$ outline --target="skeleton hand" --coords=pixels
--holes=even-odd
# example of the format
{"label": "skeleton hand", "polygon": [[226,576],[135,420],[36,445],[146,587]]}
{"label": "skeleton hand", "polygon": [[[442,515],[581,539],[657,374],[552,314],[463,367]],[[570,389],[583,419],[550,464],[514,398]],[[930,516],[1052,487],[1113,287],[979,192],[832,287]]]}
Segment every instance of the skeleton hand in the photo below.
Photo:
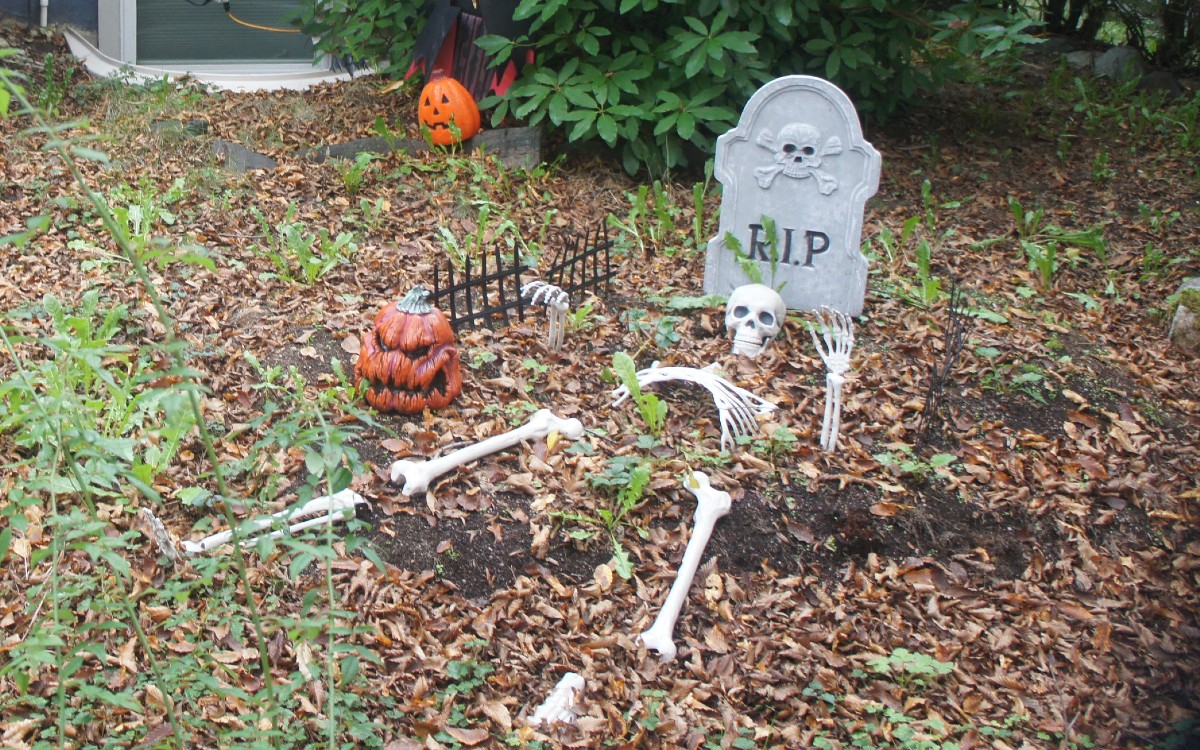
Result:
{"label": "skeleton hand", "polygon": [[549,307],[561,307],[566,308],[569,304],[569,295],[561,288],[541,280],[534,280],[524,285],[521,290],[521,296],[529,299],[531,304]]}
{"label": "skeleton hand", "polygon": [[529,719],[529,723],[535,726],[542,725],[548,726],[557,723],[573,724],[577,716],[575,705],[585,686],[585,681],[578,673],[569,672],[564,675],[544,702],[537,707]]}
{"label": "skeleton hand", "polygon": [[561,348],[565,331],[566,315],[569,304],[569,295],[561,288],[541,280],[536,280],[528,283],[523,286],[520,293],[523,298],[528,298],[533,305],[541,304],[547,308],[548,322],[548,335],[547,344],[549,349],[556,351]]}
{"label": "skeleton hand", "polygon": [[854,342],[853,322],[849,315],[823,307],[817,315],[822,327],[822,334],[820,339],[811,321],[808,325],[814,344],[827,369],[827,390],[821,440],[823,450],[832,451],[836,445],[840,423],[840,413],[843,387],[845,380],[844,374],[850,369],[850,358]]}
{"label": "skeleton hand", "polygon": [[825,345],[823,350],[812,322],[807,325],[817,350],[827,369],[838,377],[850,369],[850,357],[854,342],[854,334],[852,318],[842,313],[825,307],[817,314],[822,327],[822,335]]}

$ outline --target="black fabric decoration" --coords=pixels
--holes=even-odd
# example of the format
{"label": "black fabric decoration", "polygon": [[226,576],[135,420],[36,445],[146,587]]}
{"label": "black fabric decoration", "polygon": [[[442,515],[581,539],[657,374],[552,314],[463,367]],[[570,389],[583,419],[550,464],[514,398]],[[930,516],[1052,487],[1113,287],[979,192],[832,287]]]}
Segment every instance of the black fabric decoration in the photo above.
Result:
{"label": "black fabric decoration", "polygon": [[478,5],[466,0],[432,0],[426,7],[427,21],[415,44],[411,63],[406,78],[420,72],[425,83],[436,69],[462,83],[477,101],[491,94],[502,94],[517,76],[517,64],[511,61],[499,70],[488,67],[492,60],[474,43],[479,37],[488,34],[497,34],[511,38],[518,38],[528,32],[530,21],[515,21],[512,16],[518,4],[517,0],[479,0]]}

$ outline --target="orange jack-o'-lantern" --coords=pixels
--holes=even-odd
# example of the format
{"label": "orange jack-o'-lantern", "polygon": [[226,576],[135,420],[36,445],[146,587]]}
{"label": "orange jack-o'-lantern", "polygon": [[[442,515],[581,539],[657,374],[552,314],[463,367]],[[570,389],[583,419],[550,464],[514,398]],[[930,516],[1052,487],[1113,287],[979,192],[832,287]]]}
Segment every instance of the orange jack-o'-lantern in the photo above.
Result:
{"label": "orange jack-o'-lantern", "polygon": [[452,328],[443,314],[428,302],[429,292],[418,284],[401,300],[382,309],[375,318],[373,330],[364,337],[355,371],[356,382],[367,381],[366,400],[374,407],[383,412],[419,413],[426,407],[437,409],[447,406],[460,392],[462,383],[458,353]]}
{"label": "orange jack-o'-lantern", "polygon": [[[432,142],[437,145],[447,146],[472,137],[480,131],[481,117],[477,104],[466,88],[457,79],[441,76],[436,72],[424,87],[419,98],[418,113],[419,121],[429,129]],[[456,138],[451,123],[457,128],[460,137]]]}

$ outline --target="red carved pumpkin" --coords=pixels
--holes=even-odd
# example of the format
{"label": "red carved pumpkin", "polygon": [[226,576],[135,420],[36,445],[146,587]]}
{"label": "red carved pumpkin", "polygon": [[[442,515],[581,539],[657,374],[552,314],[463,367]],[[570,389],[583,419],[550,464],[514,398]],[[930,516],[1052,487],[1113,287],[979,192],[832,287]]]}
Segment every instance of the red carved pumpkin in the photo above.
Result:
{"label": "red carved pumpkin", "polygon": [[477,104],[466,88],[456,79],[442,76],[436,71],[431,79],[423,88],[419,99],[418,120],[429,129],[432,142],[437,145],[446,146],[459,142],[450,126],[451,121],[456,126],[463,140],[470,138],[480,131],[481,117]]}
{"label": "red carved pumpkin", "polygon": [[418,284],[400,301],[386,306],[375,317],[373,330],[364,337],[355,371],[356,382],[367,381],[366,401],[382,412],[419,413],[425,408],[440,409],[451,403],[461,391],[462,383],[458,353],[452,328],[443,314],[428,302],[429,292]]}

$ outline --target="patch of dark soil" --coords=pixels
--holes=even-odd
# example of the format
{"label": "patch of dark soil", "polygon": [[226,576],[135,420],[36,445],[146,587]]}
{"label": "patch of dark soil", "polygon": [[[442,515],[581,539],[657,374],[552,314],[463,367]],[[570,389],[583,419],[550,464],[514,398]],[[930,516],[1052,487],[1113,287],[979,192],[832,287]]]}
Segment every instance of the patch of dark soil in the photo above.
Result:
{"label": "patch of dark soil", "polygon": [[758,495],[748,494],[734,502],[731,512],[717,522],[706,550],[705,558],[719,557],[723,567],[733,572],[760,572],[765,565],[786,575],[796,574],[800,569],[796,540],[786,533],[778,510]]}
{"label": "patch of dark soil", "polygon": [[348,377],[353,373],[352,355],[342,348],[342,336],[337,336],[323,328],[302,327],[286,332],[287,344],[264,354],[262,363],[268,367],[281,366],[285,371],[293,367],[310,383],[335,383],[331,361],[337,359]]}
{"label": "patch of dark soil", "polygon": [[[1056,531],[1014,509],[999,514],[972,506],[933,481],[914,488],[899,498],[857,481],[841,488],[827,483],[814,492],[796,488],[777,499],[771,494],[749,493],[737,501],[733,511],[716,525],[705,558],[717,557],[734,573],[755,573],[768,567],[784,575],[797,575],[806,567],[820,570],[832,580],[851,562],[862,562],[872,553],[895,560],[925,556],[945,562],[969,556],[974,567],[1002,579],[1018,578],[1037,554],[1050,558],[1059,545]],[[553,534],[554,546],[543,561],[534,558],[526,497],[509,492],[475,496],[476,507],[452,501],[433,514],[407,501],[388,516],[375,507],[364,512],[373,529],[368,538],[384,560],[403,569],[429,571],[470,599],[484,599],[539,563],[563,580],[577,583],[589,580],[597,565],[608,560],[612,551],[602,544],[574,545]],[[1048,437],[1060,435],[1068,410],[1079,407],[1060,394],[1047,391],[1041,404],[1023,392],[988,392],[977,398],[947,391],[948,412],[978,423],[1002,423],[1014,431],[1029,430]],[[336,384],[330,362],[339,359],[345,372],[352,372],[352,355],[342,348],[342,337],[320,328],[295,329],[288,344],[266,356],[265,364],[294,367],[311,383]],[[1104,505],[1094,544],[1102,544],[1128,533],[1134,545],[1142,548],[1151,542],[1151,527],[1143,513],[1132,506],[1115,508]],[[394,457],[382,444],[389,430],[401,431],[405,417],[376,415],[381,429],[367,429],[355,443],[363,460],[383,472]],[[1122,382],[1118,373],[1107,373],[1115,385]],[[1089,369],[1101,373],[1098,359]]]}
{"label": "patch of dark soil", "polygon": [[1102,357],[1100,353],[1084,339],[1078,336],[1072,335],[1062,337],[1065,351],[1084,372],[1071,377],[1067,386],[1088,400],[1088,406],[1119,415],[1123,420],[1137,422],[1132,417],[1132,412],[1138,412],[1149,422],[1156,424],[1177,438],[1190,439],[1183,423],[1172,410],[1164,406],[1151,390],[1140,386],[1128,373]]}
{"label": "patch of dark soil", "polygon": [[1060,392],[1055,395],[1045,393],[1042,397],[1045,401],[1039,401],[1021,391],[997,393],[988,393],[983,398],[949,392],[945,396],[945,405],[949,413],[959,415],[958,422],[965,416],[967,423],[974,423],[981,426],[987,423],[1002,423],[1013,432],[1029,431],[1052,439],[1063,434],[1062,425],[1070,409],[1076,407]]}
{"label": "patch of dark soil", "polygon": [[[973,506],[938,484],[930,481],[899,500],[864,484],[850,484],[841,489],[827,484],[814,493],[802,491],[783,501],[784,509],[765,510],[761,515],[775,519],[774,537],[787,539],[791,545],[783,547],[783,557],[770,561],[780,571],[795,572],[803,564],[823,569],[830,578],[850,562],[861,562],[872,553],[895,560],[911,557],[927,557],[946,562],[966,554],[977,558],[976,566],[1001,579],[1018,579],[1037,553],[1050,558],[1058,548],[1058,533],[1052,526],[1013,509],[998,514]],[[767,535],[762,533],[753,548],[775,549],[774,544],[761,544]]]}
{"label": "patch of dark soil", "polygon": [[528,556],[531,538],[527,526],[501,523],[497,513],[471,514],[455,519],[438,519],[423,514],[399,512],[389,516],[373,511],[367,520],[375,526],[367,538],[386,562],[405,570],[431,571],[441,580],[453,584],[464,597],[471,598],[485,596],[498,587],[508,584],[520,573]]}
{"label": "patch of dark soil", "polygon": [[1135,549],[1145,549],[1155,544],[1157,540],[1156,530],[1150,518],[1143,509],[1119,497],[1107,496],[1098,499],[1093,505],[1094,519],[1086,527],[1090,542],[1096,546],[1107,547],[1119,555]]}
{"label": "patch of dark soil", "polygon": [[[331,363],[337,359],[345,376],[352,381],[354,368],[353,355],[342,347],[346,333],[334,333],[322,328],[301,327],[287,333],[288,343],[263,355],[263,364],[267,367],[281,367],[286,371],[294,367],[308,383],[331,386],[338,385],[338,380]],[[390,432],[399,433],[404,423],[420,417],[385,414],[372,412],[372,419],[379,427],[364,429],[351,444],[367,464],[381,470],[387,469],[394,459],[393,454],[381,445],[381,441],[391,437]]]}
{"label": "patch of dark soil", "polygon": [[596,566],[609,558],[612,552],[600,548],[581,550],[566,544],[552,545],[544,560],[535,560],[530,548],[533,542],[523,496],[501,493],[490,499],[490,509],[483,511],[434,516],[411,508],[402,508],[390,516],[374,510],[359,515],[375,527],[366,537],[385,561],[403,570],[430,571],[440,580],[454,586],[462,597],[475,600],[485,599],[495,591],[508,588],[518,575],[524,574],[530,566],[539,565],[568,583],[581,583],[591,579]]}

